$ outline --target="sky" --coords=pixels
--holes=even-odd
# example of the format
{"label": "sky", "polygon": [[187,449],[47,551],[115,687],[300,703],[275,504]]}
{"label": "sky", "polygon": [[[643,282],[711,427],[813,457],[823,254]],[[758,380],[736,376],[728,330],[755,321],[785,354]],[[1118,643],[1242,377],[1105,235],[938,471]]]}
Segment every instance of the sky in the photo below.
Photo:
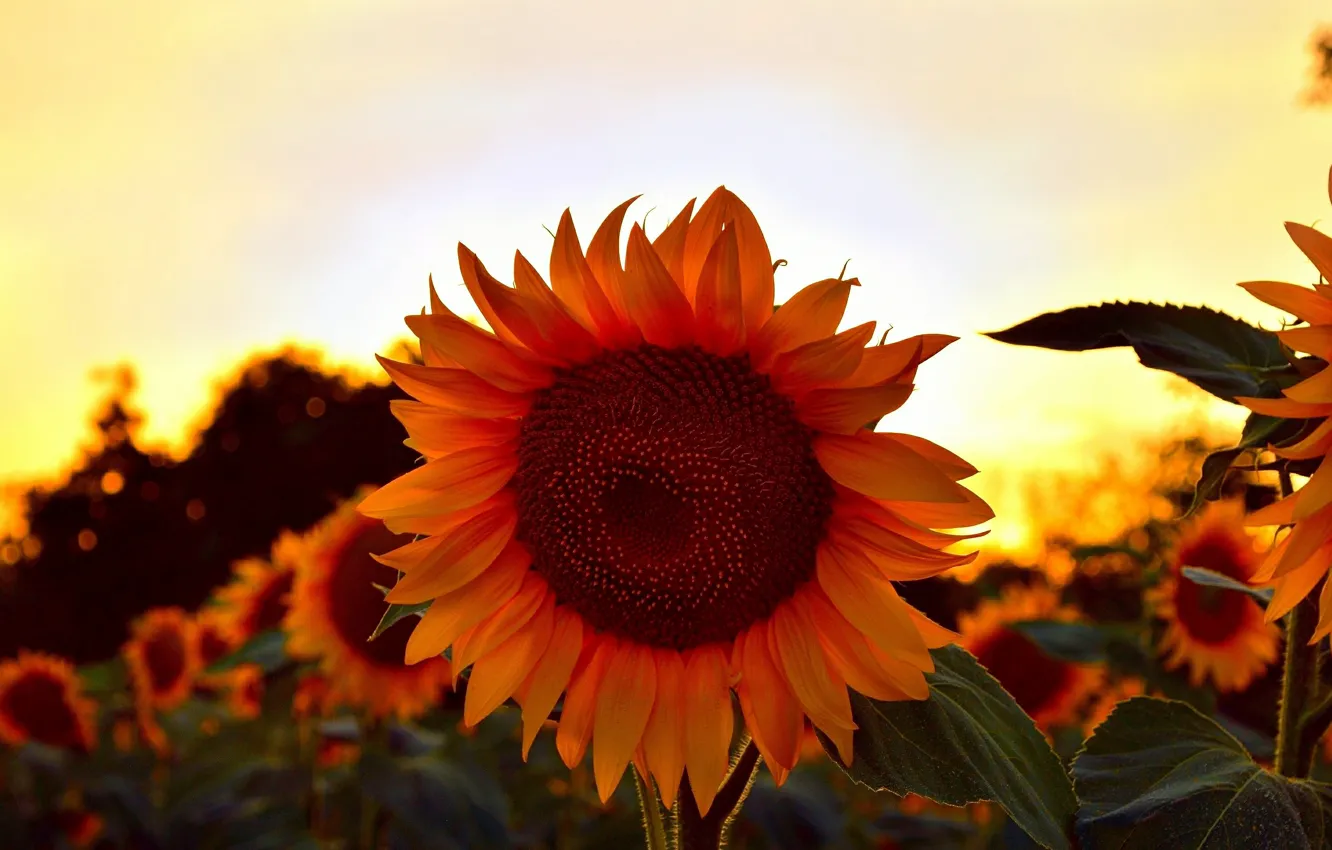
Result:
{"label": "sky", "polygon": [[1079,468],[1180,423],[1234,430],[1240,413],[1140,367],[1126,350],[1076,355],[1007,347],[979,336],[1047,310],[1122,298],[1211,305],[1274,328],[1280,317],[1233,285],[1252,278],[1310,282],[1312,271],[1281,229],[1285,219],[1313,223],[1327,216],[1332,112],[1300,108],[1311,33],[1331,16],[1315,1],[1085,0],[794,2],[433,2],[1,3],[7,7],[0,42],[0,382],[0,481],[52,480],[77,455],[99,387],[93,368],[128,361],[138,372],[148,440],[184,451],[223,380],[246,354],[291,342],[323,349],[331,362],[366,369],[406,331],[401,318],[424,305],[429,272],[452,309],[472,314],[457,271],[455,245],[463,240],[498,274],[518,247],[542,269],[561,210],[570,207],[585,239],[614,204],[642,192],[631,213],[655,233],[686,200],[725,184],[753,207],[778,258],[778,299],[843,267],[860,279],[845,326],[875,319],[895,337],[934,331],[963,337],[921,371],[915,396],[890,425],[943,443],[982,467],[975,486],[997,506],[996,540],[1022,537],[1020,491],[1042,476]]}

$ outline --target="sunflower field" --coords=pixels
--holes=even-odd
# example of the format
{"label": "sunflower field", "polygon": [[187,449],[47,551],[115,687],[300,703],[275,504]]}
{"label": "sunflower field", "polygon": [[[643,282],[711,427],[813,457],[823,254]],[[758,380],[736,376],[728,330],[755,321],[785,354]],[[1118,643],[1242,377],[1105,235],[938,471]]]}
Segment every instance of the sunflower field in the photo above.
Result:
{"label": "sunflower field", "polygon": [[894,417],[956,337],[936,332],[897,339],[870,322],[839,330],[856,278],[827,276],[775,304],[776,261],[754,211],[724,187],[682,208],[653,238],[618,205],[583,242],[567,210],[554,230],[547,275],[517,252],[509,284],[459,244],[459,276],[479,316],[453,313],[430,282],[419,305],[402,304],[413,339],[379,360],[392,384],[326,370],[313,355],[288,350],[241,365],[188,458],[141,450],[131,374],[124,372],[97,419],[100,440],[61,487],[27,492],[24,533],[0,540],[0,848],[441,848],[676,848],[1316,848],[1332,846],[1332,580],[1332,368],[1332,239],[1308,225],[1286,224],[1316,283],[1250,282],[1240,286],[1290,320],[1274,333],[1208,308],[1121,301],[1048,313],[989,335],[1001,343],[1071,352],[1117,347],[1249,413],[1237,445],[1215,445],[1193,434],[1160,443],[1148,477],[1126,483],[1137,517],[1112,534],[1088,535],[1092,496],[1110,482],[1086,480],[1069,528],[1047,530],[1044,560],[1027,564],[983,543],[992,508],[967,485],[978,468],[925,435],[894,431]]}

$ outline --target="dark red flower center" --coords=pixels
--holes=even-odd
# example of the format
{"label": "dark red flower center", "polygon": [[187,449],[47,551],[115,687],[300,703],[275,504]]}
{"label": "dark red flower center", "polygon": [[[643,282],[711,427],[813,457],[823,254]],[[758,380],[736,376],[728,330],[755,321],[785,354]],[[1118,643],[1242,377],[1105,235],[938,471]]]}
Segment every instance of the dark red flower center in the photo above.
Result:
{"label": "dark red flower center", "polygon": [[722,357],[694,348],[669,350],[647,345],[635,350],[611,352],[558,374],[552,386],[538,393],[522,429],[516,485],[519,511],[518,537],[532,549],[535,569],[547,579],[560,602],[568,604],[595,628],[649,645],[679,649],[731,638],[768,614],[814,573],[815,552],[832,509],[833,486],[812,452],[810,431],[797,420],[790,400],[773,391],[767,378],[755,372],[746,356]]}
{"label": "dark red flower center", "polygon": [[1022,633],[1003,626],[976,648],[975,654],[978,660],[1000,683],[1027,714],[1032,715],[1050,706],[1068,687],[1075,672],[1073,666],[1048,655]]}
{"label": "dark red flower center", "polygon": [[184,634],[175,625],[154,630],[144,641],[142,649],[144,662],[148,675],[150,686],[155,694],[161,694],[169,691],[179,683],[187,669],[187,651]]}
{"label": "dark red flower center", "polygon": [[0,709],[13,725],[25,731],[31,739],[50,746],[80,748],[85,747],[84,734],[74,707],[70,705],[65,684],[52,676],[39,672],[31,672],[17,679],[0,697]]}
{"label": "dark red flower center", "polygon": [[[1241,592],[1197,584],[1180,575],[1176,583],[1174,603],[1178,622],[1194,639],[1207,644],[1225,644],[1245,626],[1250,608],[1256,610],[1256,604]],[[1251,551],[1246,552],[1238,541],[1226,534],[1217,532],[1204,535],[1178,552],[1177,563],[1181,566],[1196,566],[1212,570],[1240,581],[1246,581],[1252,573],[1254,557]]]}
{"label": "dark red flower center", "polygon": [[201,660],[204,666],[209,666],[229,654],[232,648],[230,641],[216,628],[210,625],[200,627],[199,636],[200,652]]}
{"label": "dark red flower center", "polygon": [[274,573],[255,597],[251,611],[245,626],[248,635],[253,636],[261,632],[272,630],[280,627],[289,607],[289,597],[293,582],[293,574],[291,570],[274,570]]}
{"label": "dark red flower center", "polygon": [[383,593],[374,586],[392,587],[399,577],[396,571],[375,561],[370,554],[382,554],[410,542],[411,537],[391,533],[381,522],[357,517],[355,526],[344,543],[328,556],[333,560],[327,586],[330,622],[345,643],[373,664],[403,667],[406,644],[416,620],[411,617],[401,620],[373,641],[369,640],[387,608]]}

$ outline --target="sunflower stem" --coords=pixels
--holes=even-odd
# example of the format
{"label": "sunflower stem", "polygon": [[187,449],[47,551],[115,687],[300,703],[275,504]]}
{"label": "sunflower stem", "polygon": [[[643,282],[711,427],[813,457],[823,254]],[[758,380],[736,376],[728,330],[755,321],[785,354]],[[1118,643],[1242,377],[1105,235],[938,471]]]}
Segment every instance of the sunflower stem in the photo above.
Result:
{"label": "sunflower stem", "polygon": [[645,781],[632,766],[629,771],[633,774],[643,816],[647,845],[647,850],[668,850],[661,808],[655,787],[650,777]]}
{"label": "sunflower stem", "polygon": [[[1285,618],[1285,648],[1274,768],[1282,776],[1304,778],[1311,772],[1317,738],[1309,739],[1310,723],[1306,711],[1315,694],[1321,660],[1317,646],[1310,643],[1319,619],[1313,593],[1299,602]],[[1289,472],[1283,468],[1280,472],[1280,495],[1284,497],[1293,491]]]}
{"label": "sunflower stem", "polygon": [[724,847],[728,827],[745,799],[757,774],[759,752],[751,739],[746,739],[743,750],[715,797],[707,815],[700,815],[687,776],[683,779],[678,798],[678,814],[675,820],[675,850],[717,850]]}

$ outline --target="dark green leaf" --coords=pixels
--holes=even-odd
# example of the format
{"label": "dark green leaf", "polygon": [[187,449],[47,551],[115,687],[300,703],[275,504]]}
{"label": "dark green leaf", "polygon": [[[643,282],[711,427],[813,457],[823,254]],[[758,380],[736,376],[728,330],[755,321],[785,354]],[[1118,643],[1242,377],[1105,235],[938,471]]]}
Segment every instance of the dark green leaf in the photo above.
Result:
{"label": "dark green leaf", "polygon": [[[855,735],[853,764],[842,767],[855,781],[899,795],[915,793],[952,806],[981,801],[995,801],[1034,839],[1047,848],[1069,848],[1068,832],[1077,803],[1067,773],[1043,736],[1004,689],[969,653],[953,645],[932,651],[937,670],[928,676],[932,695],[925,701],[880,702],[852,693],[852,710],[859,728]],[[819,734],[831,755],[836,750]]]}
{"label": "dark green leaf", "polygon": [[1271,600],[1274,592],[1272,588],[1260,588],[1251,586],[1220,573],[1206,568],[1187,566],[1181,570],[1184,577],[1196,584],[1229,590],[1247,594],[1265,607]]}
{"label": "dark green leaf", "polygon": [[1094,557],[1100,557],[1108,555],[1121,554],[1129,556],[1140,562],[1145,562],[1149,560],[1148,554],[1131,546],[1110,544],[1097,544],[1093,545],[1077,546],[1070,550],[1070,554],[1073,559],[1079,561]]}
{"label": "dark green leaf", "polygon": [[398,622],[408,616],[422,616],[430,605],[431,601],[409,605],[390,604],[369,639],[373,641]]}
{"label": "dark green leaf", "polygon": [[1300,436],[1310,424],[1310,420],[1288,420],[1252,413],[1246,420],[1239,442],[1236,446],[1211,453],[1204,460],[1199,480],[1196,485],[1193,500],[1185,516],[1194,514],[1205,502],[1214,500],[1219,497],[1227,474],[1238,459],[1249,449],[1261,449],[1270,444],[1283,445]]}
{"label": "dark green leaf", "polygon": [[1232,735],[1185,703],[1140,697],[1121,703],[1098,729],[1072,767],[1082,805],[1076,823],[1082,846],[1108,850],[1164,847],[1173,850],[1218,850],[1234,848],[1282,848],[1286,850],[1316,850],[1332,842],[1332,786],[1281,777],[1258,766]]}
{"label": "dark green leaf", "polygon": [[120,693],[127,688],[127,672],[123,660],[119,656],[102,663],[80,667],[78,672],[85,691],[91,695],[99,696]]}
{"label": "dark green leaf", "polygon": [[1218,498],[1227,475],[1235,462],[1247,449],[1240,447],[1218,450],[1210,454],[1204,459],[1198,481],[1196,485],[1192,502],[1186,515],[1192,515],[1207,502]]}
{"label": "dark green leaf", "polygon": [[1040,620],[1013,623],[1013,628],[1025,635],[1045,653],[1055,658],[1077,663],[1091,663],[1105,661],[1108,636],[1103,628],[1091,623]]}
{"label": "dark green leaf", "polygon": [[220,673],[245,664],[256,664],[266,672],[271,672],[286,664],[289,660],[286,654],[286,634],[280,630],[272,630],[259,633],[233,653],[220,660],[208,668],[208,673]]}
{"label": "dark green leaf", "polygon": [[1231,316],[1203,307],[1152,304],[1143,302],[1111,302],[1039,315],[1005,330],[986,334],[1005,343],[1069,351],[1083,351],[1131,345],[1144,366],[1177,374],[1206,391],[1233,403],[1236,396],[1274,397],[1279,393],[1281,373],[1293,370],[1276,336]]}

